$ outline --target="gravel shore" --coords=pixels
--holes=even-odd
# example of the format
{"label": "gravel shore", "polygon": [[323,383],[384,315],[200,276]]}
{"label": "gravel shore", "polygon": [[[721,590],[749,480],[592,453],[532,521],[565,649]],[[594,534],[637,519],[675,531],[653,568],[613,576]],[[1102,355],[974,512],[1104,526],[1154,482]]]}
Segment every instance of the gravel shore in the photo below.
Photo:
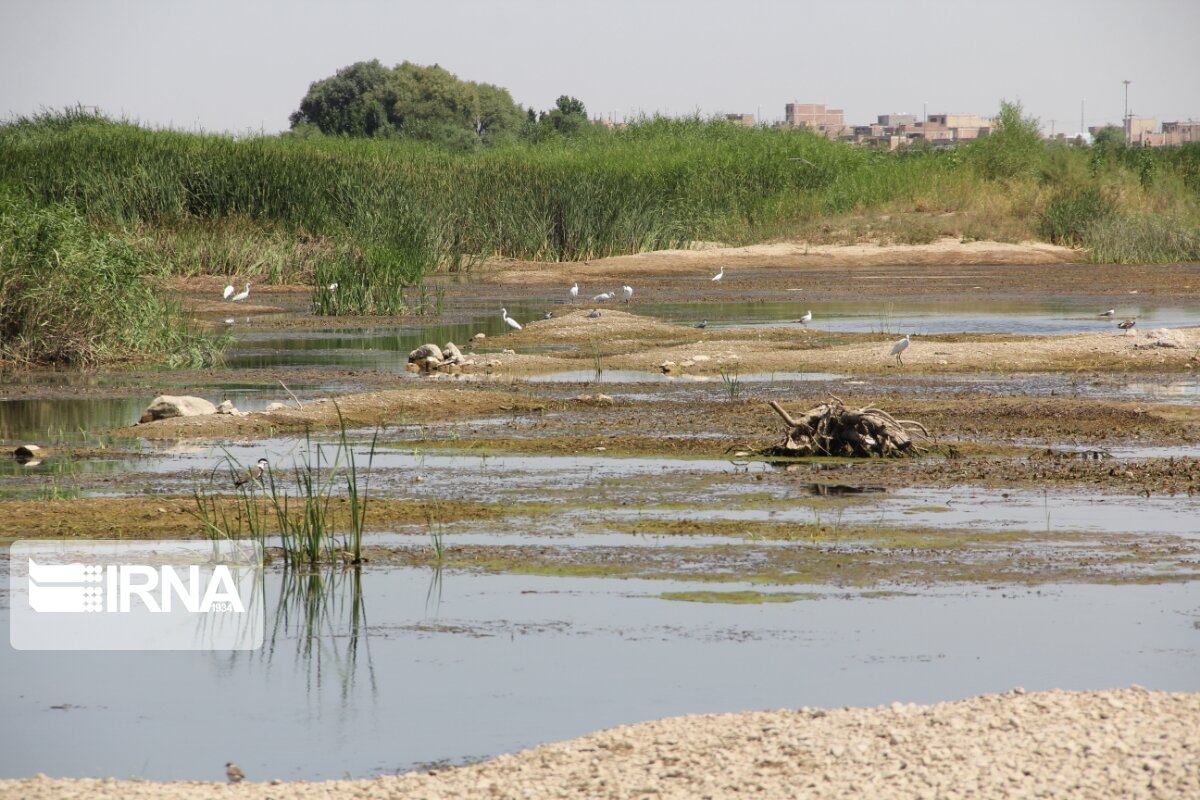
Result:
{"label": "gravel shore", "polygon": [[251,768],[248,782],[233,786],[218,783],[36,778],[0,782],[0,798],[333,798],[725,798],[744,795],[760,798],[1200,798],[1200,694],[1152,692],[1136,687],[1120,691],[1009,693],[927,706],[903,704],[867,709],[801,710],[681,717],[621,727],[460,768],[431,773],[353,781],[257,783]]}

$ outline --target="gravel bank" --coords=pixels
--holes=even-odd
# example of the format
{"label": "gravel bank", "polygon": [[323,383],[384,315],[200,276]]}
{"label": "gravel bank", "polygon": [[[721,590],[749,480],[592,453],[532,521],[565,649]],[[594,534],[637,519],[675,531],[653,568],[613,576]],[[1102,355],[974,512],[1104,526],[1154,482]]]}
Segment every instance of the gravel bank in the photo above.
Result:
{"label": "gravel bank", "polygon": [[761,798],[1033,798],[1200,798],[1200,695],[1152,692],[1136,688],[1098,692],[1014,692],[928,706],[896,704],[872,709],[808,710],[682,717],[622,727],[444,772],[365,780],[275,784],[250,782],[234,786],[215,783],[32,779],[0,782],[0,798],[332,798],[688,798],[750,796]]}

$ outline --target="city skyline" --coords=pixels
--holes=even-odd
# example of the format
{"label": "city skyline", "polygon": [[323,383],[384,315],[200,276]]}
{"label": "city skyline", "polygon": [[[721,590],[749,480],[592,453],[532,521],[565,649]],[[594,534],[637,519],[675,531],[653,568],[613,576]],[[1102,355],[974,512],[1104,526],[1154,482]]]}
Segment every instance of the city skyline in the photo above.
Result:
{"label": "city skyline", "polygon": [[464,79],[502,85],[524,106],[545,110],[560,93],[581,98],[591,115],[620,120],[641,114],[750,114],[767,123],[783,118],[785,103],[823,103],[843,110],[848,124],[868,123],[882,113],[994,115],[1001,100],[1017,101],[1050,132],[1078,132],[1082,101],[1085,127],[1122,122],[1127,79],[1131,114],[1160,121],[1200,117],[1200,88],[1188,55],[1193,31],[1200,29],[1200,5],[1182,0],[1157,0],[1135,8],[1113,0],[1048,4],[1017,0],[999,7],[965,1],[957,5],[914,0],[902,7],[872,0],[847,9],[812,3],[742,2],[733,14],[728,4],[618,1],[602,7],[573,2],[552,4],[529,0],[501,4],[461,1],[432,6],[370,0],[338,4],[270,0],[249,4],[220,0],[202,5],[135,0],[125,3],[10,0],[0,10],[0,115],[6,118],[79,104],[156,127],[233,132],[282,130],[310,84],[355,61],[437,63]]}

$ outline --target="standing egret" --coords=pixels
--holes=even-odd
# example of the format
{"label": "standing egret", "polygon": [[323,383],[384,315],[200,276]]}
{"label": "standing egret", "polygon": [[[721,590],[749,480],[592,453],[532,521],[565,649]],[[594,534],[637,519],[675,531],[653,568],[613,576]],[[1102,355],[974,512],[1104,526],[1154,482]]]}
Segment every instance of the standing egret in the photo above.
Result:
{"label": "standing egret", "polygon": [[1112,318],[1115,314],[1115,309],[1110,309],[1097,315],[1100,317],[1107,317]]}
{"label": "standing egret", "polygon": [[573,302],[578,298],[579,289],[577,281],[568,291],[570,301]]}
{"label": "standing egret", "polygon": [[902,339],[894,343],[889,354],[894,355],[899,365],[903,365],[901,355],[904,350],[907,349],[910,343],[910,339],[909,335],[905,335]]}
{"label": "standing egret", "polygon": [[622,289],[624,301],[628,303],[633,294],[633,288],[629,285],[623,285]]}
{"label": "standing egret", "polygon": [[514,330],[521,330],[522,326],[515,320],[508,316],[506,308],[502,308],[502,318],[507,325]]}
{"label": "standing egret", "polygon": [[812,320],[812,313],[809,309],[799,320],[800,323],[806,325]]}
{"label": "standing egret", "polygon": [[230,284],[224,288],[223,294],[223,298],[228,300],[232,296],[236,290],[234,285]]}
{"label": "standing egret", "polygon": [[724,266],[722,266],[717,274],[713,277],[711,279],[712,282],[718,282],[722,280],[724,276]]}
{"label": "standing egret", "polygon": [[1118,328],[1124,330],[1127,336],[1136,324],[1135,319],[1131,318],[1125,320],[1121,323],[1118,324]]}
{"label": "standing egret", "polygon": [[593,297],[593,302],[605,302],[612,299],[616,294],[612,292],[604,292]]}
{"label": "standing egret", "polygon": [[588,318],[597,319],[601,317],[601,312],[597,309],[593,309],[587,316]]}
{"label": "standing egret", "polygon": [[706,328],[708,323],[707,319],[705,319],[700,323],[698,323],[695,327],[699,329],[704,329]]}
{"label": "standing egret", "polygon": [[244,301],[249,295],[250,289],[250,285],[251,284],[247,283],[243,291],[235,295],[230,300],[234,302]]}

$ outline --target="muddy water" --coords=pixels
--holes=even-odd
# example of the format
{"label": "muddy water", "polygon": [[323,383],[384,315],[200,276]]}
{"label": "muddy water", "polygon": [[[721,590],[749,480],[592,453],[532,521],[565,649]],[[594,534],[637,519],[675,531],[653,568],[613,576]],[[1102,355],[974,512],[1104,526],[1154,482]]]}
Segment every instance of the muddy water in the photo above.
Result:
{"label": "muddy water", "polygon": [[[814,586],[790,602],[745,606],[668,600],[662,594],[704,587],[681,582],[432,574],[429,569],[388,569],[363,573],[361,601],[370,624],[352,649],[348,619],[334,612],[322,635],[309,641],[300,624],[279,632],[263,652],[239,655],[194,653],[32,653],[0,648],[0,714],[5,720],[0,775],[107,775],[220,780],[223,762],[235,758],[252,779],[366,776],[437,762],[476,759],[623,723],[688,713],[942,700],[1009,689],[1094,688],[1141,684],[1155,689],[1200,690],[1200,610],[1189,586],[1071,586],[1042,590],[933,590],[914,595],[872,596]],[[268,577],[269,598],[281,589],[280,575]]]}

